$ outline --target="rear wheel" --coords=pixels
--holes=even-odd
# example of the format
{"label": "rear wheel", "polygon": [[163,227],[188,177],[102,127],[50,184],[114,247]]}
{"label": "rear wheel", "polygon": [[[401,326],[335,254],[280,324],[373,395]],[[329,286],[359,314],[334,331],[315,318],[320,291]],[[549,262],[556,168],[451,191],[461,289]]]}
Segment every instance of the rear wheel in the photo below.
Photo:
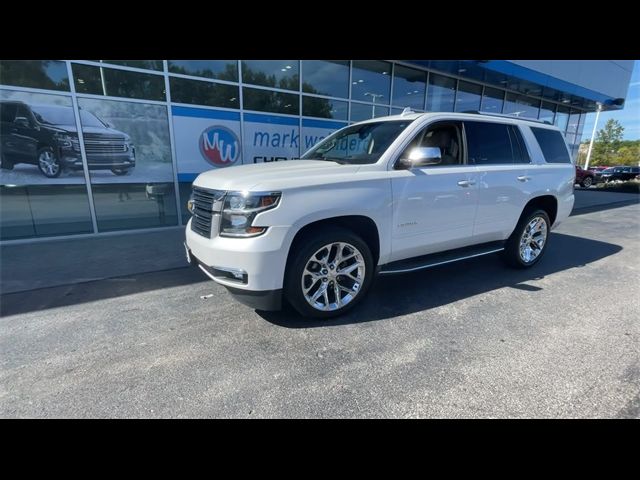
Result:
{"label": "rear wheel", "polygon": [[371,283],[374,271],[373,258],[369,247],[359,236],[345,229],[334,227],[305,238],[304,242],[299,243],[303,246],[294,253],[287,270],[284,289],[287,300],[302,316],[318,318],[331,318],[342,314],[354,307],[365,297]]}
{"label": "rear wheel", "polygon": [[586,176],[581,183],[581,186],[585,188],[589,188],[593,183],[593,178],[589,176]]}
{"label": "rear wheel", "polygon": [[502,257],[508,265],[517,268],[527,268],[532,266],[538,262],[546,250],[551,223],[547,214],[544,210],[539,209],[523,214],[514,231],[507,241],[505,247]]}
{"label": "rear wheel", "polygon": [[6,159],[5,155],[4,154],[0,154],[0,168],[4,170],[12,170],[14,167],[14,163]]}
{"label": "rear wheel", "polygon": [[130,173],[130,168],[112,168],[111,170],[113,174],[114,174],[118,176],[122,176],[126,175]]}

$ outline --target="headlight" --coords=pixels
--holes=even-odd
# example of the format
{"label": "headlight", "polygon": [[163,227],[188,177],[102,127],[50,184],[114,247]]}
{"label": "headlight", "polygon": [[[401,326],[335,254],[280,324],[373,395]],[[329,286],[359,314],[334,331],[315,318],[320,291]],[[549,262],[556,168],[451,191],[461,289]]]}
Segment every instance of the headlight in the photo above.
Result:
{"label": "headlight", "polygon": [[195,194],[191,193],[190,197],[187,203],[187,209],[193,216],[195,213],[195,202],[194,195]]}
{"label": "headlight", "polygon": [[66,134],[63,134],[59,133],[54,135],[54,137],[59,146],[68,148],[72,147],[72,137]]}
{"label": "headlight", "polygon": [[220,235],[228,237],[251,237],[260,235],[266,231],[268,227],[253,226],[252,223],[256,215],[262,212],[277,207],[281,197],[281,192],[261,193],[229,192],[225,198],[221,219],[220,230]]}

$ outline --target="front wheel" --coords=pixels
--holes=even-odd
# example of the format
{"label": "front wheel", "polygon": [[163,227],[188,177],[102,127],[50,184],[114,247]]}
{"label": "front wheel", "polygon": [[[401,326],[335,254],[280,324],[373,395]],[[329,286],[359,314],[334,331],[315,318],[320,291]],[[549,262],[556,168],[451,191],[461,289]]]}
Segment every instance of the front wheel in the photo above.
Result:
{"label": "front wheel", "polygon": [[132,168],[128,167],[126,168],[112,168],[111,171],[114,174],[118,176],[123,176],[129,174],[131,169]]}
{"label": "front wheel", "polygon": [[550,230],[551,223],[547,213],[543,210],[536,210],[524,214],[521,218],[512,234],[507,241],[503,253],[503,258],[508,265],[517,268],[527,268],[532,266],[538,262],[546,250],[548,237]]}
{"label": "front wheel", "polygon": [[62,171],[62,166],[60,163],[59,159],[52,147],[43,147],[38,152],[38,167],[42,174],[49,178],[54,178],[59,177]]}
{"label": "front wheel", "polygon": [[305,237],[298,251],[294,252],[288,267],[285,280],[285,295],[290,304],[304,317],[331,318],[342,314],[354,307],[364,298],[371,284],[374,271],[373,258],[369,247],[359,236],[348,230],[336,227]]}

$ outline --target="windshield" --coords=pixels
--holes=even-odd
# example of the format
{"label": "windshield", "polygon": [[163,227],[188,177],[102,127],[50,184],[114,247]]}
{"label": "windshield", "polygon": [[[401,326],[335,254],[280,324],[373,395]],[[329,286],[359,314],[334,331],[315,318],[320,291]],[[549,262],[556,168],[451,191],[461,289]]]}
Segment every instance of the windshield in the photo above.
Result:
{"label": "windshield", "polygon": [[[46,124],[57,125],[75,125],[75,120],[72,107],[56,106],[39,106],[32,106],[32,110],[38,122]],[[81,120],[83,127],[98,127],[105,128],[105,126],[99,119],[89,112],[84,110],[80,110]]]}
{"label": "windshield", "polygon": [[300,159],[313,160],[325,160],[348,164],[373,164],[379,159],[389,146],[413,120],[403,120],[401,121],[384,121],[353,125],[345,128],[328,137],[303,155]]}

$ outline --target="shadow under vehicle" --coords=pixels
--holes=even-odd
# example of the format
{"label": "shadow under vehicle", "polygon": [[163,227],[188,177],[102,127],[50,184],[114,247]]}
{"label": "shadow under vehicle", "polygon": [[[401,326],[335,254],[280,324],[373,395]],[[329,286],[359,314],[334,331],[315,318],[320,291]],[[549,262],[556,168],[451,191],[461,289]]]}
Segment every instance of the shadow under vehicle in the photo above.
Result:
{"label": "shadow under vehicle", "polygon": [[[81,170],[83,166],[77,128],[72,107],[53,105],[30,105],[20,101],[0,101],[0,109],[1,167],[6,170],[12,170],[15,164],[23,163],[36,165],[44,176],[55,179],[65,170]],[[88,168],[92,170],[105,169],[111,170],[115,175],[127,175],[135,166],[135,148],[127,134],[117,130],[87,110],[80,109],[80,115]]]}

